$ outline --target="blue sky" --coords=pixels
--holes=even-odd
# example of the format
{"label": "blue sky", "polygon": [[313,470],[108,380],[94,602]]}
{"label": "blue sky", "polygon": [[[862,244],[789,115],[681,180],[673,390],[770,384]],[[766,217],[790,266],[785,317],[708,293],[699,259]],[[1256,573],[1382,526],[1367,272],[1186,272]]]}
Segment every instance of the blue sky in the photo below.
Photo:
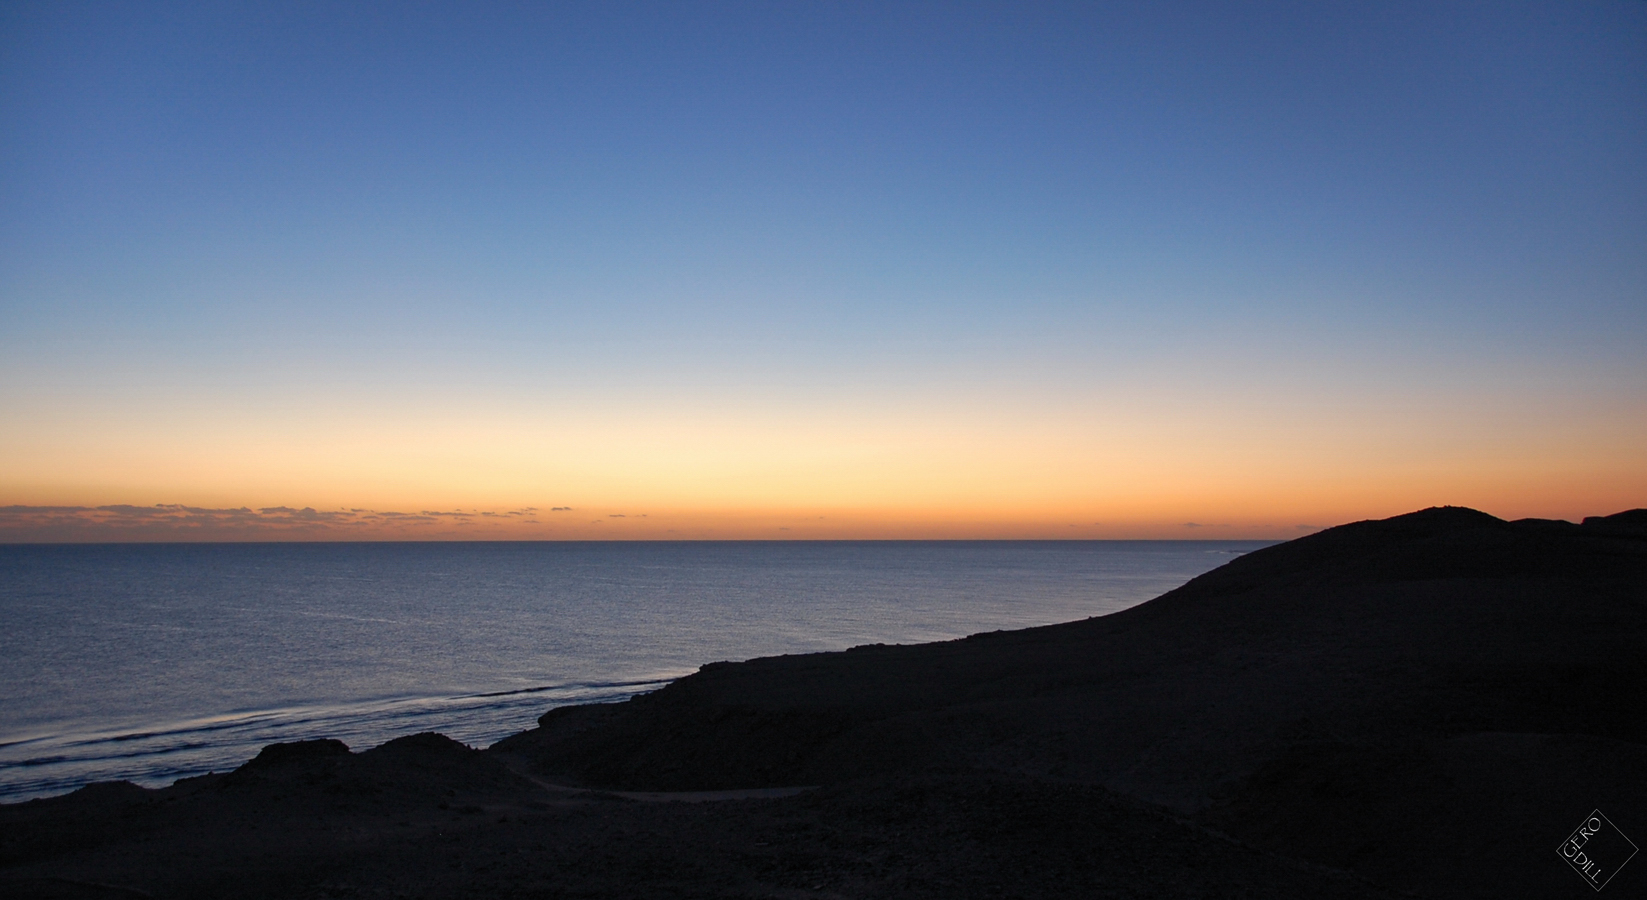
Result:
{"label": "blue sky", "polygon": [[[822,421],[890,447],[889,423],[919,420],[964,445],[973,433],[1019,433],[1021,447],[967,463],[898,507],[959,509],[979,482],[1003,485],[982,508],[1045,508],[1054,493],[1006,473],[1043,444],[1097,442],[1111,418],[1145,456],[1143,432],[1217,449],[1222,432],[1249,462],[1311,452],[1347,459],[1380,434],[1425,434],[1427,442],[1375,474],[1392,506],[1468,500],[1526,514],[1647,503],[1646,483],[1621,476],[1646,459],[1647,366],[1647,4],[1561,4],[896,4],[8,4],[0,24],[0,413],[0,500],[21,503],[395,503],[554,504],[559,493],[644,502],[649,485],[734,477],[676,462],[647,421],[693,413],[721,436],[743,429],[778,448],[813,448],[863,477],[809,494],[806,468],[769,472],[768,501],[658,488],[657,504],[681,509],[849,506],[872,519],[878,463],[797,423]],[[475,447],[518,439],[521,421],[659,445],[630,480],[545,454],[539,469],[464,450],[448,462],[500,474],[470,494],[433,462],[348,497],[349,471],[248,466],[201,480],[155,468],[168,455],[258,455],[294,432],[319,456],[339,423],[367,419],[388,455],[417,435],[476,430]],[[1307,485],[1265,468],[1273,492],[1319,497],[1317,518],[1390,512],[1348,486],[1360,477],[1350,464]],[[1095,481],[1075,489],[1096,519],[1146,520],[1151,503]],[[1225,465],[1229,454],[1178,460],[1187,483]],[[1483,452],[1510,459],[1497,481],[1472,482]],[[945,452],[936,439],[885,452],[904,460]],[[1192,500],[1161,497],[1161,522],[1194,512]],[[1243,515],[1237,490],[1207,514]]]}

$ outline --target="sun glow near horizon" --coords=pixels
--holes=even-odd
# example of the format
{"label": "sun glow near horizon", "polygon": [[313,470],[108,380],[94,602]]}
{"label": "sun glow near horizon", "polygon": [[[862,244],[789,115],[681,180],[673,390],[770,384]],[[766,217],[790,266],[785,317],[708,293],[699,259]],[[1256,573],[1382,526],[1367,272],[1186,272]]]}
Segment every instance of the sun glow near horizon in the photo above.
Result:
{"label": "sun glow near horizon", "polygon": [[[468,510],[474,519],[355,522],[346,533],[360,537],[659,538],[678,536],[740,538],[1289,537],[1301,526],[1321,526],[1447,504],[1474,506],[1504,517],[1580,518],[1647,504],[1647,406],[1628,387],[1589,391],[1522,366],[1480,364],[1469,380],[1409,373],[1398,385],[1343,364],[1319,370],[1311,359],[1281,369],[1130,361],[1094,375],[1091,366],[978,379],[957,360],[928,360],[905,371],[878,372],[871,383],[775,368],[740,377],[761,387],[729,390],[688,368],[660,385],[567,384],[527,391],[506,380],[452,387],[310,383],[301,371],[268,373],[249,403],[244,388],[224,389],[182,378],[0,398],[9,428],[0,447],[0,503],[37,507],[177,504],[208,509]],[[17,520],[4,530],[9,539],[50,539],[64,530],[37,531]],[[579,516],[507,516],[526,507],[577,509]],[[300,534],[247,520],[239,533]]]}
{"label": "sun glow near horizon", "polygon": [[[1599,428],[1586,435],[1551,423],[1545,440],[1506,436],[1488,417],[1474,429],[1420,420],[1327,422],[1315,415],[1264,419],[1222,401],[1199,411],[1179,402],[1142,418],[1073,407],[1035,415],[964,415],[952,410],[865,411],[771,410],[766,414],[656,409],[581,418],[573,414],[429,415],[421,418],[300,416],[235,426],[205,412],[198,423],[158,415],[145,426],[102,423],[91,435],[67,422],[60,432],[39,429],[8,447],[4,500],[22,507],[179,505],[205,510],[311,508],[338,519],[210,521],[111,519],[91,529],[87,517],[53,526],[15,510],[3,539],[108,539],[125,523],[129,535],[315,539],[470,538],[516,539],[815,538],[1089,538],[1290,537],[1311,528],[1445,504],[1474,506],[1504,517],[1571,518],[1610,513],[1647,499],[1647,478],[1633,453],[1639,431]],[[335,515],[350,510],[399,514],[385,518]]]}

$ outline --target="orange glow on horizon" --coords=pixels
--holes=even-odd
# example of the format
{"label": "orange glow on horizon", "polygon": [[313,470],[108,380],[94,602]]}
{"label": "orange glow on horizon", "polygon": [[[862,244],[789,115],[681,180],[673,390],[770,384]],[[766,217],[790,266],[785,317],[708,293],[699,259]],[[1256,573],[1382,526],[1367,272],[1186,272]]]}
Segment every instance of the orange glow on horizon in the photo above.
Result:
{"label": "orange glow on horizon", "polygon": [[359,507],[221,507],[186,505],[16,506],[0,509],[0,541],[244,540],[353,541],[410,540],[1029,540],[1225,539],[1286,540],[1345,522],[1395,515],[1433,505],[1466,505],[1509,519],[1528,517],[1581,519],[1586,515],[1606,515],[1622,510],[1598,504],[1573,512],[1551,512],[1549,506],[1483,502],[1452,497],[1339,508],[1325,515],[1277,506],[1267,514],[1170,514],[1115,511],[1100,519],[1076,509],[876,509],[870,508],[664,509],[614,505],[500,508],[404,506],[398,509]]}
{"label": "orange glow on horizon", "polygon": [[[154,507],[158,502],[217,512],[187,522],[185,514],[66,511],[48,527],[49,512],[13,509],[0,524],[0,540],[221,539],[746,539],[1289,538],[1316,528],[1439,505],[1465,505],[1502,517],[1584,518],[1647,505],[1647,407],[1628,394],[1596,398],[1591,409],[1557,398],[1360,399],[1356,404],[1256,396],[1237,405],[1164,389],[973,406],[953,398],[895,398],[793,408],[766,402],[724,407],[646,403],[620,397],[607,404],[491,403],[315,402],[286,414],[217,403],[92,406],[67,417],[43,408],[16,410],[31,427],[11,430],[0,444],[0,507]],[[315,509],[309,519],[253,510]]]}

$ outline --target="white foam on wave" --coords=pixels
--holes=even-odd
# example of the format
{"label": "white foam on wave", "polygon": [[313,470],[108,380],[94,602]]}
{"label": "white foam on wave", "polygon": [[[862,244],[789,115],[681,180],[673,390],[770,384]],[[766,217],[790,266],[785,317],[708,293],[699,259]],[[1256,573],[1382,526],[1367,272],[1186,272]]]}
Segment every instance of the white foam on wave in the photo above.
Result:
{"label": "white foam on wave", "polygon": [[234,769],[271,743],[320,738],[337,738],[354,749],[364,749],[407,734],[436,730],[464,743],[480,747],[533,726],[538,715],[555,706],[623,700],[662,686],[685,672],[650,680],[544,685],[450,696],[377,698],[344,704],[248,710],[140,728],[33,735],[0,744],[0,802],[15,802],[64,793],[97,781],[126,780],[149,787],[163,787],[178,779]]}

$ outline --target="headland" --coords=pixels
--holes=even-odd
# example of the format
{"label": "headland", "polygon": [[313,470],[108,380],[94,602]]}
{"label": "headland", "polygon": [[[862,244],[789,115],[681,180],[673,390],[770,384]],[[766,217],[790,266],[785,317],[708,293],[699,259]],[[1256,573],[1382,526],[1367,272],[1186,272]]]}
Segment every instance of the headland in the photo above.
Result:
{"label": "headland", "polygon": [[[820,897],[1583,896],[1593,892],[1556,852],[1576,824],[1598,807],[1637,841],[1647,836],[1647,725],[1639,687],[1647,682],[1647,510],[1569,522],[1500,519],[1464,508],[1440,508],[1343,526],[1242,556],[1148,603],[1105,617],[945,642],[710,664],[660,690],[622,703],[554,708],[533,729],[477,751],[436,735],[409,736],[357,754],[333,740],[273,745],[238,769],[153,791],[122,783],[94,785],[66,796],[0,807],[0,888],[9,895],[52,897]],[[1623,897],[1647,884],[1647,863],[1637,860],[1609,888]]]}

